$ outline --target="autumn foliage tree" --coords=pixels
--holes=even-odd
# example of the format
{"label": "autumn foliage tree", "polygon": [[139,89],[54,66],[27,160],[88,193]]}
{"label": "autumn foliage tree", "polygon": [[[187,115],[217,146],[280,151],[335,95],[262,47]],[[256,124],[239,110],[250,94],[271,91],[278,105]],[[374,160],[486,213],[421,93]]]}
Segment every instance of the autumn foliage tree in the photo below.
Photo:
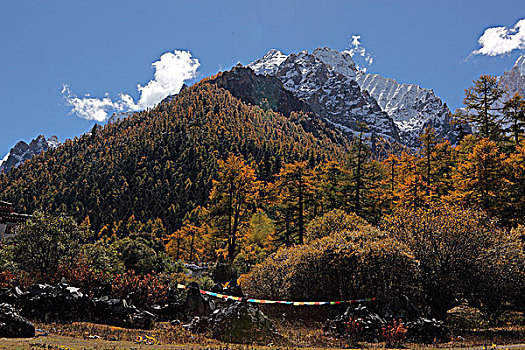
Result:
{"label": "autumn foliage tree", "polygon": [[474,209],[485,211],[493,216],[502,213],[507,205],[506,195],[507,184],[505,160],[506,156],[501,150],[497,142],[484,138],[474,144],[473,148],[467,153],[462,158],[457,164],[454,171],[453,180],[455,184],[455,189],[449,198],[450,201],[458,203]]}
{"label": "autumn foliage tree", "polygon": [[304,234],[307,221],[311,214],[310,210],[315,191],[314,184],[312,180],[312,171],[307,166],[306,162],[296,162],[291,164],[285,164],[272,187],[274,207],[278,217],[277,221],[281,237],[286,246],[290,246],[295,238],[299,244],[304,244]]}
{"label": "autumn foliage tree", "polygon": [[505,302],[517,298],[523,291],[523,275],[525,263],[521,242],[515,235],[511,235],[497,227],[496,222],[486,214],[473,210],[465,210],[457,206],[433,205],[428,208],[410,209],[399,209],[393,215],[385,217],[381,224],[381,228],[395,238],[406,243],[410,250],[418,261],[421,270],[422,296],[425,305],[429,306],[434,315],[445,320],[447,311],[456,306],[464,300],[477,307],[493,322],[504,310]]}
{"label": "autumn foliage tree", "polygon": [[226,242],[226,256],[232,262],[239,251],[239,238],[241,233],[246,227],[256,207],[258,191],[260,183],[256,178],[254,169],[246,163],[241,156],[230,155],[226,161],[218,160],[218,179],[213,182],[213,187],[210,194],[210,205],[208,211],[208,216],[212,225],[216,230],[216,236]]}

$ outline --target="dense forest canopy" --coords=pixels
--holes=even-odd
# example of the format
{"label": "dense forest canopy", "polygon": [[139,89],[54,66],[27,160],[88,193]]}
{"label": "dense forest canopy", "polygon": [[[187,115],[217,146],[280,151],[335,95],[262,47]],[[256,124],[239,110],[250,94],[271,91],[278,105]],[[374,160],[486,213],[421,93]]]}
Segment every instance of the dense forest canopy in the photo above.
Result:
{"label": "dense forest canopy", "polygon": [[230,93],[211,84],[203,82],[182,92],[175,99],[103,127],[96,126],[82,137],[67,141],[60,147],[37,156],[18,168],[0,177],[0,196],[14,203],[18,211],[30,213],[37,209],[68,214],[81,221],[88,217],[93,228],[98,231],[104,228],[113,229],[133,215],[141,222],[160,218],[169,232],[181,226],[184,215],[198,205],[204,205],[217,173],[217,161],[231,153],[243,155],[246,160],[255,164],[258,178],[270,181],[284,163],[303,160],[313,165],[325,159],[343,159],[349,150],[349,144],[341,137],[336,137],[337,131],[325,127],[314,135],[302,126],[306,119],[313,118],[302,113],[292,113],[289,117],[255,106],[250,106],[233,97]]}

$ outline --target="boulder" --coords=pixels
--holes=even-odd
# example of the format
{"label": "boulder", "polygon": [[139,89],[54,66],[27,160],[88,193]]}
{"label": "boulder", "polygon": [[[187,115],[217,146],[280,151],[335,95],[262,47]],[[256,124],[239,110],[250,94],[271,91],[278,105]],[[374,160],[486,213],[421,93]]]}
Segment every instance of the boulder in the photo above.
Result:
{"label": "boulder", "polygon": [[409,300],[406,296],[401,295],[393,298],[383,305],[377,304],[358,305],[347,308],[344,314],[338,316],[331,320],[328,320],[323,329],[326,333],[334,336],[351,338],[357,341],[377,342],[384,340],[383,328],[384,329],[397,322],[401,322],[406,332],[404,336],[405,340],[409,342],[428,343],[439,343],[451,341],[451,332],[444,322],[431,318],[426,318],[416,305]]}
{"label": "boulder", "polygon": [[35,336],[35,326],[30,322],[26,319],[22,317],[14,307],[8,304],[4,303],[0,305],[0,337],[13,338],[27,338]]}
{"label": "boulder", "polygon": [[202,317],[196,316],[187,327],[193,332],[202,333],[207,333],[212,337],[221,341],[245,344],[267,342],[282,338],[282,336],[276,331],[273,322],[258,309],[246,303],[236,302],[226,306],[215,310],[211,315]]}
{"label": "boulder", "polygon": [[92,320],[92,322],[136,329],[150,329],[152,328],[155,317],[152,313],[140,309],[130,304],[124,299],[116,298],[112,298],[108,296],[104,296],[99,299],[93,299],[94,305]]}
{"label": "boulder", "polygon": [[26,293],[22,294],[19,299],[18,304],[24,317],[45,322],[53,322],[58,321],[62,322],[85,321],[89,320],[93,304],[89,297],[83,294],[79,288],[69,286],[67,283],[61,283],[54,286],[43,284],[36,284],[29,287]]}
{"label": "boulder", "polygon": [[208,315],[215,309],[215,305],[212,301],[207,298],[204,298],[200,293],[200,289],[198,284],[192,281],[187,287],[186,307],[187,311],[191,317],[198,316],[203,316]]}

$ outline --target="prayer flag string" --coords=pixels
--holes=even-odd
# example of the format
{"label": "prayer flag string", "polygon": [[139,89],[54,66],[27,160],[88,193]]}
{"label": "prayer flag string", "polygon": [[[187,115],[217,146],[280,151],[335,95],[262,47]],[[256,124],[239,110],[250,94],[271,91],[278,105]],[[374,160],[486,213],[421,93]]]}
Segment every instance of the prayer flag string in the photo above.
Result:
{"label": "prayer flag string", "polygon": [[[222,294],[203,290],[199,290],[200,294],[206,295],[219,298],[230,300],[238,301],[242,301],[250,303],[263,304],[280,304],[298,306],[311,306],[330,305],[334,305],[354,303],[368,302],[376,300],[375,298],[370,298],[358,299],[342,301],[333,301],[311,302],[305,301],[301,302],[297,301],[285,301],[265,300],[242,297],[239,297]],[[177,286],[178,289],[187,289],[188,287],[179,283]]]}

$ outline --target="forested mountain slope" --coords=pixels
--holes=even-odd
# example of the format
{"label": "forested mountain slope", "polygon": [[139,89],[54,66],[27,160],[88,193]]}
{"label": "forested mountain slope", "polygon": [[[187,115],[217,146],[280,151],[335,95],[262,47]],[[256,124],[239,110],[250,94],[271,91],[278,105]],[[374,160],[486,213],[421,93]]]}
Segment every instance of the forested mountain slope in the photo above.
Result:
{"label": "forested mountain slope", "polygon": [[[217,159],[225,158],[231,153],[241,153],[247,161],[256,163],[259,179],[270,180],[283,163],[306,159],[313,164],[324,159],[341,159],[347,155],[350,147],[338,131],[325,125],[313,115],[291,112],[289,116],[248,104],[236,98],[229,92],[205,80],[185,90],[173,99],[160,104],[155,108],[137,113],[130,117],[102,127],[95,127],[91,132],[35,157],[8,173],[0,176],[0,199],[12,201],[18,211],[30,213],[37,209],[70,214],[80,221],[89,216],[93,229],[98,230],[105,226],[116,227],[119,221],[125,222],[132,215],[143,222],[160,217],[167,229],[172,230],[181,225],[184,215],[195,206],[205,203],[217,171]],[[312,130],[306,131],[303,124]]]}

